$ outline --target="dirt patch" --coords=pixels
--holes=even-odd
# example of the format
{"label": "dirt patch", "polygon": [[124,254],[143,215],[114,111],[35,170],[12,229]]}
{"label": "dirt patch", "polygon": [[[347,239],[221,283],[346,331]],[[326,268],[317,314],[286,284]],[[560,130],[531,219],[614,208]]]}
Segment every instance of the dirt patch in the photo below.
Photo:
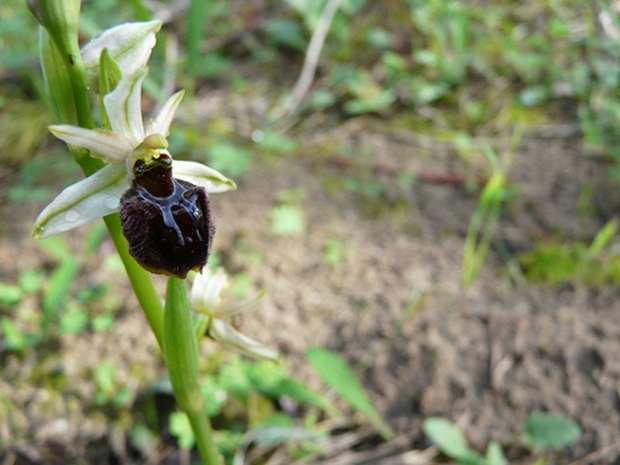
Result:
{"label": "dirt patch", "polygon": [[[490,440],[499,440],[512,460],[529,459],[520,437],[520,424],[530,412],[549,411],[575,419],[585,432],[578,443],[555,454],[558,462],[567,463],[604,448],[608,451],[589,463],[617,463],[620,453],[612,447],[620,437],[620,415],[617,384],[620,379],[620,292],[611,286],[596,290],[573,284],[551,289],[513,281],[498,253],[492,250],[475,284],[464,290],[459,281],[465,232],[476,203],[476,193],[451,184],[414,182],[410,190],[391,188],[396,179],[388,174],[371,174],[389,186],[378,199],[333,184],[356,172],[312,156],[294,159],[281,158],[268,166],[257,163],[239,181],[238,191],[211,198],[218,225],[215,247],[226,267],[233,272],[248,272],[253,288],[270,290],[257,309],[244,319],[245,333],[280,349],[295,376],[318,388],[320,383],[304,361],[303,352],[308,346],[324,346],[339,352],[357,372],[375,405],[411,446],[427,444],[419,426],[426,416],[441,415],[461,424],[471,445],[482,451]],[[138,397],[140,389],[164,374],[156,344],[120,273],[115,290],[123,301],[112,331],[63,338],[58,349],[63,369],[69,381],[58,399],[43,382],[29,381],[28,363],[41,362],[32,351],[20,357],[5,353],[0,382],[17,410],[0,422],[2,435],[9,438],[19,424],[25,443],[60,438],[69,445],[112,436],[104,419],[97,422],[80,406],[94,395],[91,389],[81,390],[78,378],[89,375],[103,357],[117,367],[117,380]],[[584,186],[607,186],[605,165],[581,146],[580,140],[525,137],[515,155],[507,177],[519,190],[503,211],[498,237],[511,251],[527,250],[539,239],[556,235],[564,239],[590,240],[614,209],[604,190],[593,194],[599,208],[595,214],[584,216],[577,210]],[[424,149],[372,129],[372,120],[361,120],[346,140],[356,157],[355,147],[369,147],[369,159],[414,172],[422,168],[464,173],[470,170],[449,148]],[[0,245],[2,279],[16,279],[20,270],[39,267],[46,260],[26,235],[40,205],[17,206],[6,204],[1,207],[3,223]],[[270,215],[279,191],[305,188],[307,196],[302,203],[307,229],[301,236],[278,236],[271,232]],[[103,273],[109,243],[87,265],[94,274]],[[343,246],[340,259],[328,264],[324,252],[330,239]],[[342,131],[318,131],[308,143],[340,138]],[[69,234],[77,250],[84,231]],[[248,253],[258,258],[248,262]]]}

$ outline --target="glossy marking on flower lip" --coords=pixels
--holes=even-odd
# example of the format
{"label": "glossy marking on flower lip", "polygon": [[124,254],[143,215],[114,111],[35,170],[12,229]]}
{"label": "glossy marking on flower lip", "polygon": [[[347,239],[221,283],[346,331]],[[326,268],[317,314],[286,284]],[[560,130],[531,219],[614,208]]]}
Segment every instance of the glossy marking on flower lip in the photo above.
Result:
{"label": "glossy marking on flower lip", "polygon": [[208,195],[205,190],[188,182],[172,178],[172,161],[168,154],[162,154],[149,161],[138,160],[133,167],[134,177],[131,188],[124,193],[121,199],[120,215],[123,232],[129,243],[129,252],[143,267],[152,272],[184,278],[190,270],[201,270],[207,261],[215,229],[211,213]]}

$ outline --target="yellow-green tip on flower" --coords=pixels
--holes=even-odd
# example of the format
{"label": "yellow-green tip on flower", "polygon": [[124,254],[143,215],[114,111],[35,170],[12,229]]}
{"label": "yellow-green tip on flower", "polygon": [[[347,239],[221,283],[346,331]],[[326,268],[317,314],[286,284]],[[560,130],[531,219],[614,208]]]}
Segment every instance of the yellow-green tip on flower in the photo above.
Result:
{"label": "yellow-green tip on flower", "polygon": [[208,317],[207,335],[221,344],[225,348],[254,358],[277,361],[280,356],[277,351],[254,340],[242,334],[229,323],[232,319],[257,303],[264,295],[266,291],[264,290],[253,298],[235,303],[222,302],[220,294],[228,286],[228,277],[223,269],[219,268],[214,272],[206,266],[201,274],[195,275],[190,296],[190,303],[193,310]]}
{"label": "yellow-green tip on flower", "polygon": [[[131,186],[134,165],[138,159],[147,160],[165,155],[171,158],[167,150],[167,137],[174,114],[183,96],[183,90],[169,97],[157,117],[144,126],[141,110],[141,87],[148,69],[141,69],[132,75],[124,76],[113,91],[104,97],[104,106],[110,122],[111,130],[95,129],[91,130],[69,125],[50,126],[50,131],[61,140],[90,150],[92,155],[110,163],[89,177],[67,188],[43,210],[35,222],[33,236],[41,239],[73,228],[119,211],[121,195]],[[208,193],[222,193],[236,188],[235,183],[218,172],[200,163],[185,161],[173,161],[172,166],[173,177],[204,188]]]}

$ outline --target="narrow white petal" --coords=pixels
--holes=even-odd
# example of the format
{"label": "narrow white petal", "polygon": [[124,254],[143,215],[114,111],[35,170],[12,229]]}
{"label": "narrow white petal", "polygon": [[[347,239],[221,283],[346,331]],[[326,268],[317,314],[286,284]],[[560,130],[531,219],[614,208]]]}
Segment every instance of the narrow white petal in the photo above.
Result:
{"label": "narrow white petal", "polygon": [[141,93],[142,83],[149,70],[143,67],[132,75],[123,77],[115,89],[104,97],[104,104],[113,132],[121,134],[130,140],[134,148],[138,146],[144,139],[144,129],[141,108]]}
{"label": "narrow white petal", "polygon": [[218,306],[217,310],[211,313],[213,317],[218,318],[227,319],[235,317],[256,304],[266,293],[268,289],[264,289],[258,294],[253,298],[231,303],[226,305],[222,305]]}
{"label": "narrow white petal", "polygon": [[208,267],[202,270],[202,274],[195,274],[190,296],[190,302],[194,310],[203,313],[210,314],[227,282],[227,276],[224,270],[219,267],[214,274]]}
{"label": "narrow white petal", "polygon": [[239,332],[230,325],[220,320],[213,318],[209,330],[209,336],[222,344],[225,348],[236,351],[242,354],[257,358],[275,361],[279,360],[277,351],[254,340],[246,336]]}
{"label": "narrow white petal", "polygon": [[44,209],[36,220],[33,232],[33,237],[41,239],[77,227],[119,210],[119,201],[122,194],[129,186],[129,178],[125,166],[109,164],[89,177],[65,189]]}
{"label": "narrow white petal", "polygon": [[105,31],[86,44],[82,49],[81,54],[86,68],[96,70],[99,65],[100,56],[103,49],[107,48],[112,58],[116,61],[120,68],[123,76],[133,75],[137,70],[146,66],[156,41],[155,34],[160,30],[162,23],[159,19],[154,21],[129,23],[119,25]]}
{"label": "narrow white petal", "polygon": [[107,130],[99,129],[91,130],[68,125],[55,125],[48,128],[56,137],[70,144],[76,145],[91,150],[94,157],[118,164],[124,164],[126,158],[133,148],[131,142],[125,136]]}
{"label": "narrow white petal", "polygon": [[170,97],[166,102],[155,119],[150,121],[146,133],[147,135],[154,134],[159,134],[165,137],[169,136],[169,128],[175,113],[184,95],[184,90],[181,90]]}
{"label": "narrow white petal", "polygon": [[179,161],[175,160],[173,163],[173,177],[187,181],[204,188],[208,193],[221,193],[236,189],[236,185],[234,182],[217,171],[200,163],[188,161]]}

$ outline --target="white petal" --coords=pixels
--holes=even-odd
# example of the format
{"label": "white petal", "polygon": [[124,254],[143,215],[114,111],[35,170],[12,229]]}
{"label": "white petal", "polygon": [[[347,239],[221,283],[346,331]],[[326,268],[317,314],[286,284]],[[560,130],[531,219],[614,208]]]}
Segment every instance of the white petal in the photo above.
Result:
{"label": "white petal", "polygon": [[133,75],[137,70],[146,66],[156,41],[155,35],[160,29],[162,24],[160,20],[145,22],[126,23],[107,30],[94,38],[84,46],[81,52],[85,67],[95,70],[98,68],[101,52],[106,47],[112,58],[116,61],[120,68],[123,76]]}
{"label": "white petal", "polygon": [[219,305],[216,311],[214,311],[211,313],[213,317],[217,318],[226,319],[230,319],[242,313],[246,310],[255,305],[266,293],[268,289],[263,289],[261,292],[252,298],[224,305]]}
{"label": "white petal", "polygon": [[91,130],[68,125],[55,125],[48,128],[56,137],[70,144],[76,145],[91,150],[94,157],[98,158],[118,164],[124,164],[127,157],[133,148],[131,142],[125,136],[107,130],[99,129]]}
{"label": "white petal", "polygon": [[170,97],[166,102],[155,119],[150,121],[146,133],[147,135],[154,134],[159,134],[165,137],[169,136],[169,128],[177,108],[181,101],[184,95],[184,90],[181,90]]}
{"label": "white petal", "polygon": [[44,209],[36,220],[33,232],[33,237],[40,239],[77,227],[119,210],[119,201],[122,194],[129,186],[129,178],[125,166],[109,164],[89,177],[65,189]]}
{"label": "white petal", "polygon": [[219,267],[214,274],[208,267],[203,269],[202,274],[195,274],[190,296],[190,300],[193,310],[200,312],[210,314],[217,301],[220,294],[227,283],[227,276],[224,270]]}
{"label": "white petal", "polygon": [[257,358],[275,361],[279,360],[277,351],[254,340],[246,336],[239,332],[230,325],[220,320],[213,318],[209,330],[209,336],[220,343],[228,349],[236,351],[242,354]]}
{"label": "white petal", "polygon": [[104,104],[113,132],[118,133],[123,135],[131,141],[133,148],[137,147],[144,140],[144,129],[141,110],[141,90],[142,82],[147,74],[149,69],[142,68],[134,74],[130,76],[124,76],[113,91],[104,97]]}
{"label": "white petal", "polygon": [[208,193],[221,193],[236,189],[236,185],[234,182],[217,171],[200,163],[188,161],[179,161],[175,160],[173,163],[173,177],[187,181],[204,188]]}

